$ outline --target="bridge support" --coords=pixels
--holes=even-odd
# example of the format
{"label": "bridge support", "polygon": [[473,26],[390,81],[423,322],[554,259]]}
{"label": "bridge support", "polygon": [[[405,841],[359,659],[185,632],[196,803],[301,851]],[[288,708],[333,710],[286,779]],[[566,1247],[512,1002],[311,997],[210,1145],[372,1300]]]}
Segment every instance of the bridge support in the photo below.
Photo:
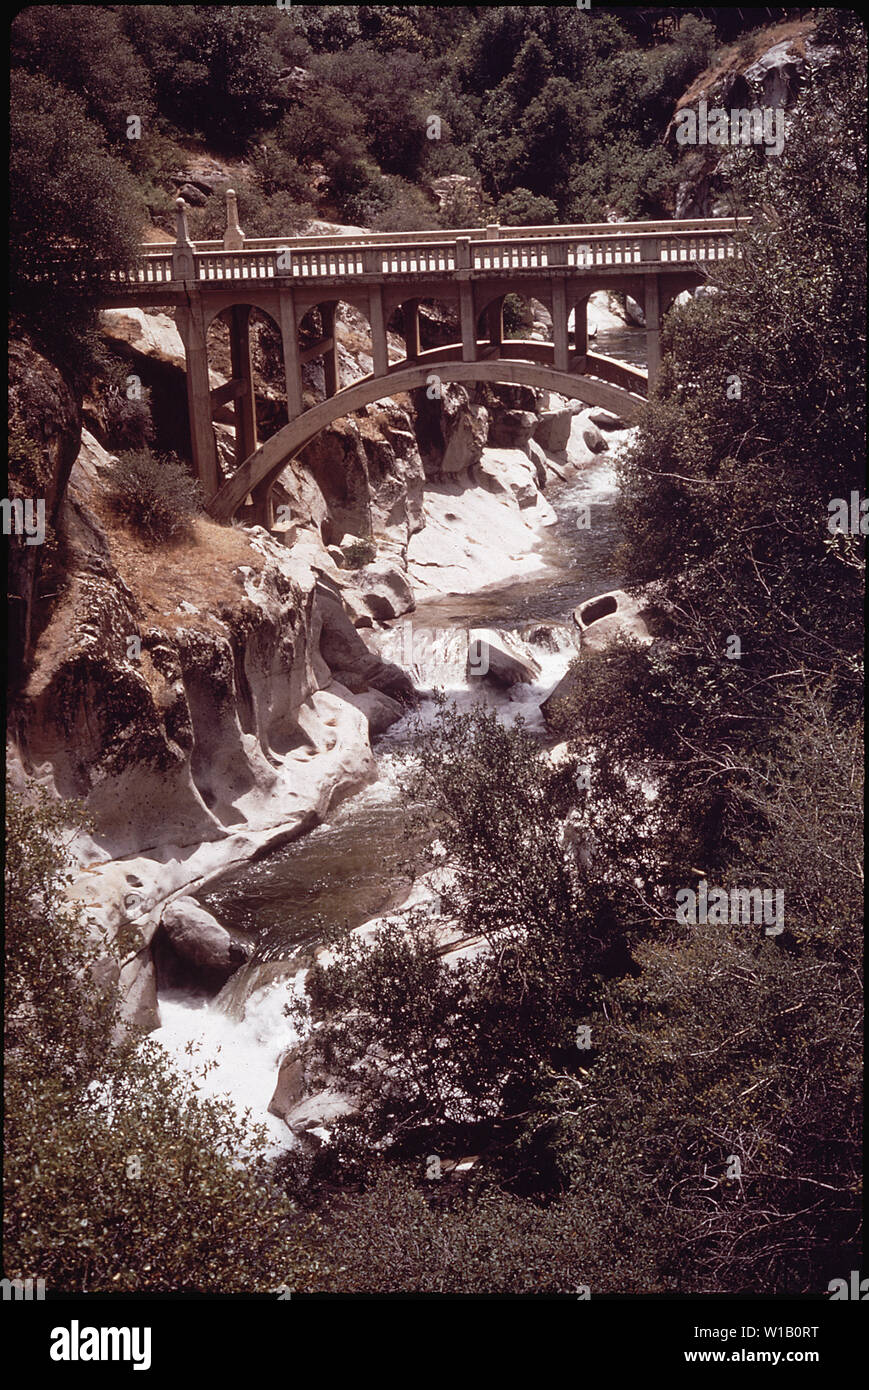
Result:
{"label": "bridge support", "polygon": [[206,500],[210,500],[220,488],[220,481],[215,437],[212,422],[212,411],[205,328],[202,302],[198,291],[188,291],[186,304],[179,304],[176,313],[176,325],[185,348],[186,380],[192,454],[194,467]]}
{"label": "bridge support", "polygon": [[[388,346],[386,320],[383,298],[383,291],[381,285],[374,285],[369,289],[369,321],[372,339],[373,375],[377,377],[385,375],[388,370]],[[418,309],[417,311],[417,341],[418,339]]]}
{"label": "bridge support", "polygon": [[567,372],[569,360],[567,295],[564,278],[558,278],[552,282],[552,313],[554,356],[554,366],[557,371]]}
{"label": "bridge support", "polygon": [[466,362],[473,362],[477,360],[476,321],[473,288],[470,280],[462,280],[459,286],[461,338],[462,342],[462,359]]}
{"label": "bridge support", "polygon": [[292,420],[302,413],[301,364],[299,350],[294,291],[290,288],[280,290],[278,298],[279,321],[282,343],[288,412],[288,419]]}
{"label": "bridge support", "polygon": [[247,305],[238,305],[228,311],[232,378],[243,383],[244,391],[236,397],[234,408],[235,440],[235,457],[237,466],[258,447],[256,416],[256,407],[250,336],[250,311]]}
{"label": "bridge support", "polygon": [[420,330],[419,299],[411,299],[404,302],[401,307],[406,356],[409,361],[418,360],[422,352]]}
{"label": "bridge support", "polygon": [[647,275],[644,279],[644,313],[646,322],[647,348],[647,366],[649,391],[652,391],[661,363],[660,336],[661,306],[660,277],[656,275]]}
{"label": "bridge support", "polygon": [[326,398],[330,398],[336,394],[339,388],[339,363],[337,345],[337,341],[335,337],[335,311],[336,307],[335,302],[319,305],[323,328],[323,337],[327,344],[326,350],[323,356],[325,391]]}
{"label": "bridge support", "polygon": [[504,340],[503,317],[503,297],[489,304],[486,313],[486,328],[490,345],[496,348],[500,348]]}
{"label": "bridge support", "polygon": [[576,301],[573,307],[574,315],[574,352],[581,355],[588,353],[588,325],[587,316],[588,296]]}

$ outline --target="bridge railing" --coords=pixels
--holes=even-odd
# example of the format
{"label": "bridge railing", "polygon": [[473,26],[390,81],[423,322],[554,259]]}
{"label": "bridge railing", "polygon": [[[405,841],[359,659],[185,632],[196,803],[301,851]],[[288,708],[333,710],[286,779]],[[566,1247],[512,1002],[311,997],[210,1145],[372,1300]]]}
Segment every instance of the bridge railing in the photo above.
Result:
{"label": "bridge railing", "polygon": [[[591,236],[619,236],[637,233],[671,233],[680,235],[708,231],[735,230],[751,221],[749,217],[740,218],[670,219],[629,223],[569,224],[521,227],[490,225],[485,227],[402,232],[362,233],[265,238],[245,237],[244,247],[246,251],[276,250],[288,245],[295,251],[351,245],[357,247],[387,246],[392,247],[454,242],[457,237],[466,237],[472,241],[513,241],[525,238],[540,240],[572,236],[579,238]],[[195,242],[196,251],[220,253],[224,250],[223,240]],[[168,240],[143,249],[166,250],[175,243]]]}
{"label": "bridge railing", "polygon": [[[249,245],[230,252],[217,243],[197,243],[192,250],[193,278],[199,283],[346,280],[368,277],[389,278],[452,276],[458,271],[513,274],[562,267],[576,272],[601,268],[666,266],[727,260],[740,254],[735,232],[729,224],[708,219],[694,223],[635,224],[644,230],[628,231],[625,224],[603,233],[590,229],[546,229],[547,235],[528,234],[531,229],[520,229],[521,236],[476,238],[464,234],[434,235],[430,239],[371,241],[320,241],[302,247],[294,238],[268,246]],[[94,266],[88,274],[112,286],[146,288],[177,283],[175,253],[162,245],[148,247],[131,265],[109,269]],[[177,279],[189,278],[189,270]]]}

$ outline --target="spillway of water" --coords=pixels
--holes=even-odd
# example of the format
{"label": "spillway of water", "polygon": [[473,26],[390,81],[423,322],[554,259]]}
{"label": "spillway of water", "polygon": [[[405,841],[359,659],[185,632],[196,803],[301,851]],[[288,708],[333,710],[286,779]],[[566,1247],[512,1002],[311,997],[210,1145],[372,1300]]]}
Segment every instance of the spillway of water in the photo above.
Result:
{"label": "spillway of water", "polygon": [[[328,932],[349,930],[399,904],[411,886],[423,844],[408,831],[406,808],[400,796],[402,754],[408,743],[412,716],[393,726],[377,743],[378,781],[341,805],[329,822],[268,858],[223,876],[203,893],[200,900],[221,921],[248,934],[256,945],[252,961],[236,973],[212,1003],[177,996],[161,999],[162,1027],[154,1036],[166,1045],[178,1065],[189,1069],[207,1057],[217,1063],[207,1082],[208,1094],[225,1093],[268,1124],[276,1146],[291,1138],[283,1123],[266,1114],[281,1055],[296,1038],[282,1010],[290,990],[299,986],[301,968]],[[618,537],[613,516],[615,493],[613,453],[623,435],[610,434],[610,451],[574,480],[548,490],[558,521],[543,532],[538,552],[545,565],[529,577],[461,596],[451,596],[419,605],[409,621],[401,620],[375,639],[382,653],[410,670],[419,691],[441,688],[462,708],[483,698],[508,724],[521,714],[528,726],[546,737],[539,707],[565,671],[575,650],[569,637],[573,611],[579,603],[620,584],[613,562]],[[535,683],[499,692],[487,682],[466,679],[467,631],[481,627],[525,634],[536,623],[566,624],[560,651],[531,647],[542,672]],[[598,334],[598,349],[625,360],[643,353],[631,329]],[[415,716],[424,722],[434,717],[433,701],[424,699]],[[579,529],[576,520],[583,507],[590,507],[591,527]]]}

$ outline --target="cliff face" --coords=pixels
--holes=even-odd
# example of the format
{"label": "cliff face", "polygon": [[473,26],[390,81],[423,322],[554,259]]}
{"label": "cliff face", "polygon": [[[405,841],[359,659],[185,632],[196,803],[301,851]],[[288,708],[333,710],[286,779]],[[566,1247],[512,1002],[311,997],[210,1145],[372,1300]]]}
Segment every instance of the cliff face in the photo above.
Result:
{"label": "cliff face", "polygon": [[10,687],[13,695],[20,687],[32,658],[33,646],[50,610],[50,599],[44,598],[55,590],[63,567],[54,535],[57,515],[81,442],[82,402],[58,368],[48,361],[26,339],[11,342],[9,350],[9,417],[10,423],[9,496],[44,501],[46,534],[42,544],[30,544],[24,535],[10,535],[7,580],[9,631],[7,650]]}
{"label": "cliff face", "polygon": [[683,151],[679,166],[680,178],[674,214],[675,218],[694,218],[727,215],[731,210],[728,177],[722,163],[728,149],[712,145],[680,146],[676,137],[678,114],[688,108],[697,112],[704,101],[708,111],[720,108],[726,111],[755,108],[787,111],[795,104],[811,67],[830,53],[812,41],[817,21],[808,18],[771,26],[724,50],[714,65],[698,76],[677,104],[674,118],[663,138],[675,152]]}
{"label": "cliff face", "polygon": [[[286,467],[276,487],[281,519],[271,534],[259,527],[218,526],[200,515],[186,536],[152,549],[118,521],[109,502],[112,457],[82,422],[82,408],[56,370],[24,343],[14,350],[14,378],[19,418],[29,443],[37,446],[49,515],[53,517],[52,547],[17,545],[13,582],[32,596],[23,607],[36,612],[33,575],[52,575],[36,622],[28,617],[31,650],[9,713],[9,764],[14,782],[35,778],[59,797],[81,799],[93,824],[74,843],[80,871],[70,893],[82,902],[93,929],[125,942],[120,978],[128,1015],[147,1028],[158,1024],[153,943],[166,904],[195,892],[215,874],[305,832],[377,773],[369,740],[400,717],[416,696],[409,676],[379,654],[376,632],[364,632],[415,608],[414,589],[462,592],[508,576],[534,546],[535,528],[555,518],[540,491],[547,478],[546,450],[564,448],[572,411],[540,411],[549,402],[519,388],[485,388],[475,400],[453,385],[436,402],[423,393],[386,399],[327,429]],[[186,433],[183,349],[168,316],[123,310],[103,319],[110,344],[149,390],[158,450],[180,447]],[[264,435],[285,406],[268,381],[257,399]],[[232,462],[232,426],[215,425],[224,462]],[[98,382],[85,422],[101,432]],[[350,377],[365,366],[345,350]],[[564,440],[552,442],[553,421],[564,423]]]}

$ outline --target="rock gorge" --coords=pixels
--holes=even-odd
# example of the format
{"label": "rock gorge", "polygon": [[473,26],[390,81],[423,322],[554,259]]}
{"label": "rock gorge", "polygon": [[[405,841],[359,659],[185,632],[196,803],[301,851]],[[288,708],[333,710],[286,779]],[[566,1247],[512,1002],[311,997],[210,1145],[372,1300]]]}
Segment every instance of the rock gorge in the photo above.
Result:
{"label": "rock gorge", "polygon": [[[13,639],[14,690],[9,719],[9,762],[13,785],[32,777],[59,797],[81,801],[91,824],[73,843],[78,871],[69,893],[84,904],[90,925],[122,944],[120,983],[126,1015],[145,1029],[159,1026],[156,959],[198,958],[184,934],[183,902],[218,873],[302,835],[376,775],[370,743],[416,701],[409,672],[377,653],[381,625],[413,611],[417,596],[471,592],[534,567],[534,541],[555,516],[542,488],[576,469],[564,453],[576,408],[525,388],[445,386],[435,400],[425,391],[381,401],[325,430],[281,474],[276,528],[217,525],[200,515],[187,538],[152,551],[117,522],[105,484],[112,457],[104,448],[99,383],[82,404],[55,368],[24,342],[12,345],[12,415],[38,444],[51,530],[38,570],[32,549],[13,541],[12,585],[22,617]],[[172,318],[160,313],[109,310],[101,320],[106,342],[149,391],[158,449],[178,448],[184,429],[183,355]],[[366,368],[350,310],[340,326],[342,380],[351,380]],[[498,648],[497,634],[487,634],[492,681],[527,680],[519,654]],[[216,980],[231,960],[230,943],[205,940],[198,964]],[[588,462],[607,445],[587,410],[579,432]],[[280,423],[281,401],[267,380],[256,401],[263,422]],[[225,459],[231,455],[232,428],[215,425]]]}

